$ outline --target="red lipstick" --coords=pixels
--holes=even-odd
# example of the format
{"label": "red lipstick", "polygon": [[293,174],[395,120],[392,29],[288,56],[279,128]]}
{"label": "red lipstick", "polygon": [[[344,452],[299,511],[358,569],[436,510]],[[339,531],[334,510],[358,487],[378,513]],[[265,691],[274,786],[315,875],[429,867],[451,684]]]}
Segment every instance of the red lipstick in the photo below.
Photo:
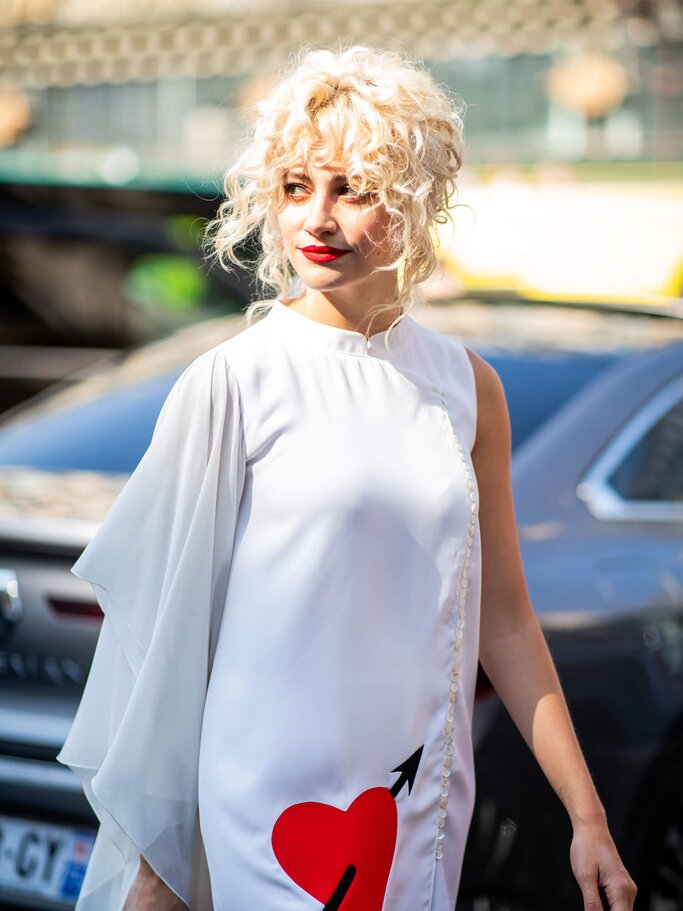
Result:
{"label": "red lipstick", "polygon": [[300,248],[301,251],[309,260],[320,263],[333,261],[341,257],[350,251],[346,249],[335,248],[327,245],[311,245],[306,247]]}

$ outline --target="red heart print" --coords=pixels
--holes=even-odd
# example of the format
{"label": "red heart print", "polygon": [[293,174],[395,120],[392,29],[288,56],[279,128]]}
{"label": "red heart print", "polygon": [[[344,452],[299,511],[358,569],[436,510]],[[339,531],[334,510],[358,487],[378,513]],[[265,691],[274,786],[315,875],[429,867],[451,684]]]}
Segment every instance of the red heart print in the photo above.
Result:
{"label": "red heart print", "polygon": [[304,802],[287,807],[276,820],[271,837],[273,850],[282,868],[295,883],[325,905],[332,898],[349,866],[355,867],[355,874],[339,908],[343,911],[381,911],[394,854],[397,834],[397,812],[395,799],[387,788],[375,787],[362,792],[345,811],[320,802]]}

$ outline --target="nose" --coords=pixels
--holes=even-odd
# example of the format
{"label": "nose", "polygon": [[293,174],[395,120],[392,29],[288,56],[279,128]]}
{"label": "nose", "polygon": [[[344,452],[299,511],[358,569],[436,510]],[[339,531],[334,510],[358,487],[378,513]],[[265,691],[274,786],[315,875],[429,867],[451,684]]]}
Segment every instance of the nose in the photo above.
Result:
{"label": "nose", "polygon": [[304,225],[305,230],[311,234],[316,236],[326,233],[334,233],[337,229],[337,224],[332,212],[333,202],[332,197],[328,194],[319,192],[313,194],[307,209]]}

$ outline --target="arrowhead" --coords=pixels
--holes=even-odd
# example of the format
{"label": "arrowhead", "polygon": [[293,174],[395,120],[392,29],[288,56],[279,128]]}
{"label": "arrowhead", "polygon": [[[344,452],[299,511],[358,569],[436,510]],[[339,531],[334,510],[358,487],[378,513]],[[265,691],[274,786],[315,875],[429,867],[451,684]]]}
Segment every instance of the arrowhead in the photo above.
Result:
{"label": "arrowhead", "polygon": [[408,791],[410,794],[415,779],[423,750],[424,745],[422,745],[406,760],[391,771],[401,773],[399,777],[390,790],[393,796],[396,797],[405,783],[408,783]]}

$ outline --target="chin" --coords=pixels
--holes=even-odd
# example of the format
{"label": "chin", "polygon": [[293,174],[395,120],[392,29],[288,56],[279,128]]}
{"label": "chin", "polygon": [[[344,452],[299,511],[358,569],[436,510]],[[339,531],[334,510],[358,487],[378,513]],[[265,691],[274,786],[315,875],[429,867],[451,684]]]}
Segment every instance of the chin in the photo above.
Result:
{"label": "chin", "polygon": [[321,292],[338,290],[343,287],[352,283],[347,278],[340,275],[328,274],[330,275],[306,275],[297,273],[305,286],[312,290]]}

